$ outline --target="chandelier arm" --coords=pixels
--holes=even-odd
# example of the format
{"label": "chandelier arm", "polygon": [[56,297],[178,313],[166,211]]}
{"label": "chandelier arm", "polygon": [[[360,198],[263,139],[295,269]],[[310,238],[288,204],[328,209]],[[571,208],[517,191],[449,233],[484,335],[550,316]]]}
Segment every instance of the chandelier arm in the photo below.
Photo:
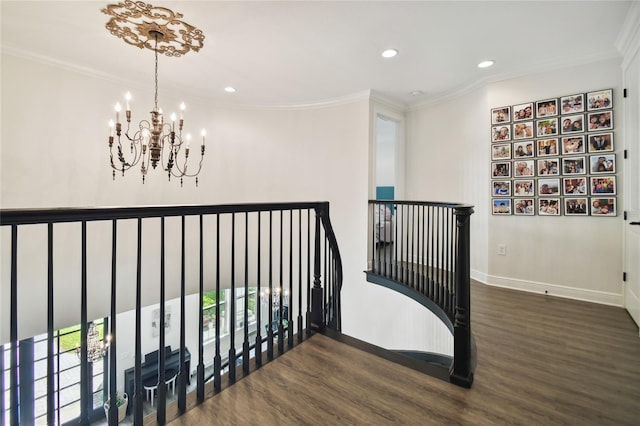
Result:
{"label": "chandelier arm", "polygon": [[112,167],[116,170],[123,172],[123,173],[136,166],[139,162],[142,156],[142,137],[137,135],[141,134],[141,131],[137,131],[132,139],[127,133],[125,133],[126,139],[130,142],[133,149],[133,157],[132,161],[126,161],[124,154],[123,146],[121,142],[120,137],[117,138],[117,143],[119,155],[118,155],[120,163],[123,165],[119,168],[113,166],[113,151],[111,150]]}
{"label": "chandelier arm", "polygon": [[[204,154],[201,154],[201,157],[198,164],[198,168],[196,172],[192,173],[187,173],[186,171],[186,167],[184,169],[180,169],[178,161],[173,167],[178,169],[181,173],[179,175],[177,174],[172,174],[176,177],[194,177],[198,176],[202,168]],[[185,160],[184,165],[184,166],[188,166],[187,165]]]}

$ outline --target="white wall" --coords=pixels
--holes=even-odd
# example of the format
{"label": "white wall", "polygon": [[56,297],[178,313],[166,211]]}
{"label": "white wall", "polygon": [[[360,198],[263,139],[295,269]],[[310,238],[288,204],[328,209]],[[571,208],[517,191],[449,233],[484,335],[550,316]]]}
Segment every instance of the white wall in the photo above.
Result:
{"label": "white wall", "polygon": [[489,169],[482,160],[486,157],[487,148],[485,127],[487,112],[483,106],[487,101],[487,91],[483,88],[466,95],[446,102],[410,111],[407,115],[407,150],[405,179],[407,188],[407,199],[466,203],[474,206],[474,213],[471,217],[471,262],[472,276],[480,278],[487,273],[488,267],[487,245],[488,233],[487,225],[489,205],[486,195],[488,190]]}
{"label": "white wall", "polygon": [[[576,67],[498,82],[444,103],[414,111],[409,116],[408,152],[407,173],[408,192],[413,197],[468,202],[476,206],[472,221],[472,273],[474,277],[492,284],[532,291],[622,306],[622,261],[621,214],[615,218],[579,217],[495,217],[489,214],[490,182],[490,108],[607,88],[614,88],[616,147],[622,147],[622,111],[621,74],[618,60],[609,60]],[[507,244],[507,256],[497,256],[496,250],[498,244]],[[619,172],[623,172],[622,153],[617,151]],[[618,194],[619,212],[623,207],[624,199]],[[462,194],[461,199],[452,198]]]}
{"label": "white wall", "polygon": [[377,116],[376,121],[376,186],[388,186],[393,187],[395,184],[395,148],[397,136],[397,122]]}
{"label": "white wall", "polygon": [[[366,221],[368,181],[369,103],[367,99],[324,108],[291,110],[237,109],[190,104],[185,117],[185,126],[197,132],[202,126],[208,128],[207,151],[198,189],[188,180],[182,189],[177,182],[167,183],[164,174],[150,171],[146,184],[142,185],[138,173],[133,171],[112,181],[108,159],[106,123],[112,114],[112,106],[127,89],[122,84],[4,54],[2,58],[2,111],[1,206],[5,208],[193,204],[217,204],[237,202],[282,201],[330,201],[331,218],[339,242],[345,268],[345,303],[355,300],[350,287],[364,281],[363,271],[366,265]],[[46,330],[45,304],[32,301],[34,294],[46,294],[46,272],[23,272],[19,282],[20,336],[27,337]],[[79,279],[75,273],[56,279],[56,328],[79,323]],[[0,295],[0,342],[8,340],[9,288],[7,256],[3,256]],[[108,295],[109,274],[96,276],[89,290],[90,306],[103,305]],[[128,276],[118,287],[119,311],[125,311],[131,308],[134,287]],[[135,94],[134,113],[149,111],[153,96],[147,92],[148,100],[143,102],[144,94]],[[157,303],[157,281],[149,280],[143,289],[143,294],[149,295],[144,304]],[[44,262],[44,247],[38,243],[31,253],[25,246],[23,260],[33,253],[32,261]],[[68,245],[57,250],[57,255],[76,258],[78,250]],[[161,106],[172,103],[169,95],[160,92]],[[7,251],[7,232],[2,232],[2,251]],[[26,263],[20,269],[25,271],[30,268]]]}

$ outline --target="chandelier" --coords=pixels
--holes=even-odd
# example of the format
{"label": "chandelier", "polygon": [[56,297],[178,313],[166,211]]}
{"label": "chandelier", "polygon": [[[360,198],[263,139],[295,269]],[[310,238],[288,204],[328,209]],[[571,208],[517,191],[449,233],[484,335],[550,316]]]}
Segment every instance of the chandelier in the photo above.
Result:
{"label": "chandelier", "polygon": [[[115,104],[115,121],[109,121],[110,133],[108,141],[113,179],[118,171],[124,175],[127,170],[139,165],[143,184],[150,166],[155,170],[159,165],[167,174],[170,182],[172,176],[179,178],[182,187],[184,177],[195,177],[195,183],[198,187],[198,175],[201,171],[205,148],[205,130],[202,129],[199,162],[193,167],[188,169],[191,135],[187,133],[183,138],[184,114],[185,104],[181,103],[179,117],[172,113],[169,122],[165,121],[164,114],[158,103],[158,54],[164,54],[171,57],[178,57],[190,51],[198,52],[203,45],[204,36],[200,30],[180,20],[184,16],[163,7],[155,7],[140,1],[127,0],[122,3],[109,5],[101,11],[111,17],[106,26],[109,32],[135,47],[153,49],[155,57],[155,91],[154,106],[149,119],[142,120],[136,125],[131,125],[132,113],[130,107],[131,96],[129,92],[125,95],[125,109],[126,129],[123,130],[121,115],[122,107],[120,103]],[[125,154],[127,143],[129,152]]]}
{"label": "chandelier", "polygon": [[[97,362],[105,356],[109,347],[110,340],[110,336],[106,336],[106,342],[100,338],[99,333],[94,323],[90,322],[88,325],[87,336],[87,358],[88,362]],[[76,355],[81,359],[81,349],[79,345],[76,345]]]}

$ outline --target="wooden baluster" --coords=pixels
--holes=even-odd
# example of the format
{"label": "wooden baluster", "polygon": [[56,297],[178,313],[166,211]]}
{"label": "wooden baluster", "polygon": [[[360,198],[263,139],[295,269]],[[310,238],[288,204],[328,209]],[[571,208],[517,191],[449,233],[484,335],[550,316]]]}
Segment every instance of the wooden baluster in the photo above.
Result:
{"label": "wooden baluster", "polygon": [[262,324],[261,320],[262,318],[262,311],[261,307],[262,303],[261,259],[261,213],[259,210],[257,213],[257,260],[256,258],[257,266],[257,275],[256,280],[257,284],[256,293],[257,325],[255,344],[255,361],[258,368],[262,365],[262,338],[261,334]]}
{"label": "wooden baluster", "polygon": [[[180,336],[179,363],[177,380],[178,388],[178,410],[181,415],[186,411],[186,388],[188,375],[190,372],[186,370],[186,283],[186,252],[185,248],[186,232],[185,215],[181,215],[181,270],[180,293]],[[200,333],[203,328],[200,328]],[[200,316],[202,311],[200,309]],[[175,391],[175,383],[174,388]]]}
{"label": "wooden baluster", "polygon": [[216,214],[216,285],[215,323],[215,344],[214,367],[214,388],[217,393],[221,390],[221,373],[222,367],[221,363],[220,330],[220,272],[220,213]]}
{"label": "wooden baluster", "polygon": [[268,289],[268,307],[267,305],[268,313],[267,336],[267,358],[272,361],[273,357],[273,220],[272,209],[269,212],[269,266]]}
{"label": "wooden baluster", "polygon": [[249,213],[245,211],[245,239],[244,262],[244,330],[243,349],[242,362],[243,366],[242,370],[244,375],[249,374],[249,355],[250,350],[249,335],[249,317],[248,313],[249,301],[249,244],[248,240],[249,230]]}
{"label": "wooden baluster", "polygon": [[289,293],[287,298],[289,305],[287,309],[287,319],[288,323],[287,332],[287,338],[288,347],[292,349],[294,341],[294,331],[295,323],[293,319],[294,296],[293,289],[293,217],[293,209],[289,209],[290,224],[289,225]]}
{"label": "wooden baluster", "polygon": [[283,219],[284,211],[280,209],[279,240],[279,260],[278,303],[278,320],[277,324],[278,330],[277,341],[279,354],[284,353],[284,339],[283,314],[284,310],[283,301],[283,295],[285,287],[284,285],[283,262],[283,246],[284,242],[283,227]]}
{"label": "wooden baluster", "polygon": [[134,425],[143,425],[143,405],[145,398],[141,374],[142,364],[142,305],[142,218],[137,218],[137,246],[136,269],[136,287],[135,330],[135,354],[134,377],[134,395],[128,395],[133,400],[133,409]]}
{"label": "wooden baluster", "polygon": [[297,328],[297,332],[298,342],[302,342],[303,338],[302,303],[302,295],[303,291],[302,282],[302,238],[302,209],[298,209],[298,214],[298,281],[298,305]]}
{"label": "wooden baluster", "polygon": [[204,314],[203,310],[204,276],[204,251],[203,220],[203,216],[201,213],[199,216],[199,280],[198,303],[198,355],[197,378],[197,388],[196,395],[198,404],[204,402],[205,385],[204,343]]}
{"label": "wooden baluster", "polygon": [[160,262],[160,310],[158,327],[159,335],[159,345],[158,349],[159,353],[158,368],[157,405],[157,423],[163,426],[166,422],[166,388],[165,377],[166,355],[165,347],[166,343],[165,337],[165,321],[166,309],[165,305],[166,295],[166,281],[165,266],[166,262],[165,253],[166,239],[165,216],[161,216],[161,249]]}
{"label": "wooden baluster", "polygon": [[230,384],[235,383],[236,379],[236,351],[235,344],[236,322],[236,303],[235,280],[235,211],[230,214],[232,219],[231,232],[231,268],[230,275],[231,273],[230,304],[230,331],[229,329],[230,346],[228,356],[228,378]]}

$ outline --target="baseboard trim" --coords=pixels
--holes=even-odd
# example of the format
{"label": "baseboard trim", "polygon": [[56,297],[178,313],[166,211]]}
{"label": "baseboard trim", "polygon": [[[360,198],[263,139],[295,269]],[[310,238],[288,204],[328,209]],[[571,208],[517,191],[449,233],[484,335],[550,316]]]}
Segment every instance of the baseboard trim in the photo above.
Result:
{"label": "baseboard trim", "polygon": [[624,298],[623,294],[610,293],[564,286],[556,284],[536,282],[490,275],[486,275],[486,280],[479,279],[475,277],[472,278],[492,286],[506,288],[547,295],[601,304],[619,307],[624,307]]}
{"label": "baseboard trim", "polygon": [[488,282],[488,276],[486,273],[476,270],[471,269],[470,274],[471,279],[487,284]]}

